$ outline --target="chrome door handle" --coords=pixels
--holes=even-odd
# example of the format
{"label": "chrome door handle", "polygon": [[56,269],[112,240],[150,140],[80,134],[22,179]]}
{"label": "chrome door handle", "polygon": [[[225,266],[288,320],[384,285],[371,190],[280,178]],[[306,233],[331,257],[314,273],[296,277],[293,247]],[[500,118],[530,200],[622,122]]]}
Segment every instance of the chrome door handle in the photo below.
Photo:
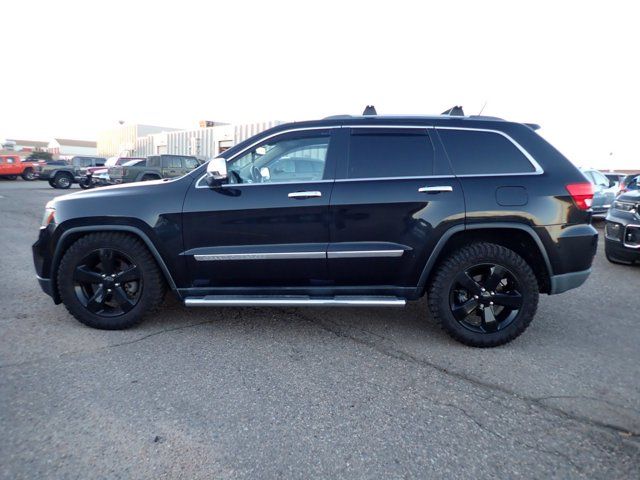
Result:
{"label": "chrome door handle", "polygon": [[288,194],[289,199],[290,198],[295,198],[300,199],[317,197],[321,197],[322,193],[319,191],[300,191],[298,192],[292,192]]}
{"label": "chrome door handle", "polygon": [[424,193],[435,193],[448,192],[452,192],[454,187],[450,186],[431,186],[429,187],[420,187],[417,192]]}

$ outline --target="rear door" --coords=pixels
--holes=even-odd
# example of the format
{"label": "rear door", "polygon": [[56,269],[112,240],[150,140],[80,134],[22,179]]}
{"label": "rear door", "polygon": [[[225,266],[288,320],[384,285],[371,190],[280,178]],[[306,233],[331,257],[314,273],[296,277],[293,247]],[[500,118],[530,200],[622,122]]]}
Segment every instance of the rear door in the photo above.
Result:
{"label": "rear door", "polygon": [[415,287],[429,256],[438,240],[445,230],[456,224],[464,224],[465,208],[462,189],[442,154],[440,146],[431,140],[431,129],[426,127],[357,127],[343,129],[349,144],[348,158],[339,171],[331,201],[330,244],[328,250],[329,276],[337,286],[388,286]]}

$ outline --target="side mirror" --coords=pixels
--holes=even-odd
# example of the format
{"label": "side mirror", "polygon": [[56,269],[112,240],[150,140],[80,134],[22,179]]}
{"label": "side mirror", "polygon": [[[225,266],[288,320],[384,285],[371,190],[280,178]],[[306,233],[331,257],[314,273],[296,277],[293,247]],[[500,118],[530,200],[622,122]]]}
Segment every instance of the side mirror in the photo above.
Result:
{"label": "side mirror", "polygon": [[226,159],[221,157],[217,157],[209,161],[206,172],[206,179],[207,183],[210,187],[221,185],[228,177],[226,165]]}

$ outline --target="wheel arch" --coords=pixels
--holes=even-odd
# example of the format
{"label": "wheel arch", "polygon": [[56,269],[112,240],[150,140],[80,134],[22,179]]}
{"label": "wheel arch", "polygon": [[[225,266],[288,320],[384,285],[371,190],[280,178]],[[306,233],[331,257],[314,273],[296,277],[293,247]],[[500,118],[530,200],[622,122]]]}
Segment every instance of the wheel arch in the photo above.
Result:
{"label": "wheel arch", "polygon": [[146,233],[137,227],[125,225],[97,225],[93,226],[87,226],[71,227],[63,232],[57,242],[51,264],[51,273],[52,293],[54,301],[58,305],[61,301],[58,291],[57,284],[57,275],[53,273],[56,272],[65,252],[75,241],[88,234],[102,232],[121,232],[133,235],[143,241],[158,264],[169,287],[174,294],[181,298],[172,275],[155,245]]}
{"label": "wheel arch", "polygon": [[441,261],[452,251],[466,244],[478,241],[485,241],[501,245],[514,251],[524,258],[534,272],[538,281],[541,293],[549,293],[551,289],[551,278],[553,272],[550,260],[541,239],[530,226],[517,223],[503,222],[487,222],[467,225],[457,225],[446,231],[437,243],[422,272],[418,283],[417,292],[419,296],[423,295],[433,272]]}

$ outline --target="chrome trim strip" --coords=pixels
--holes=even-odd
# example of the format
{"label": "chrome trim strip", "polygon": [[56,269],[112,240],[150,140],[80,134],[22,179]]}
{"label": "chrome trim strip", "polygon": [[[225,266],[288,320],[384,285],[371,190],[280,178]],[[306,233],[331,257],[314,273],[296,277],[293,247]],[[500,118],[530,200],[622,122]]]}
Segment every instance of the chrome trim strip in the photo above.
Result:
{"label": "chrome trim strip", "polygon": [[323,298],[299,297],[301,298],[283,297],[242,297],[238,296],[234,297],[224,297],[207,296],[203,297],[187,297],[184,301],[185,306],[231,306],[235,307],[254,306],[260,306],[273,307],[277,306],[290,307],[324,306],[325,307],[336,306],[349,307],[374,306],[381,307],[385,306],[390,307],[403,307],[406,303],[405,299],[394,297],[345,297]]}
{"label": "chrome trim strip", "polygon": [[311,251],[313,252],[276,252],[254,253],[242,253],[220,254],[197,254],[193,256],[196,261],[230,261],[253,260],[268,260],[291,259],[326,259],[326,252]]}
{"label": "chrome trim strip", "polygon": [[499,130],[468,127],[457,127],[435,126],[435,130],[450,130],[473,131],[487,132],[499,134],[506,138],[524,155],[534,168],[534,172],[491,174],[470,174],[456,175],[459,177],[475,177],[498,176],[527,175],[539,175],[544,173],[544,171],[537,161],[533,157],[529,152],[510,136],[504,132]]}
{"label": "chrome trim strip", "polygon": [[396,180],[418,180],[441,179],[453,179],[456,177],[453,175],[427,175],[425,176],[409,176],[387,177],[379,177],[357,178],[336,179],[335,182],[341,182],[339,183],[350,182],[373,181]]}
{"label": "chrome trim strip", "polygon": [[[300,131],[323,130],[327,130],[339,128],[342,128],[342,125],[329,125],[325,126],[293,128],[275,132],[252,143],[233,156],[227,159],[227,163],[243,154],[254,146],[262,142],[279,135],[292,132]],[[196,180],[195,188],[211,188],[207,185],[201,187],[200,183],[205,177],[206,173]],[[254,185],[263,185],[261,184],[251,184]],[[266,183],[272,185],[274,183]],[[217,156],[223,156],[222,154]],[[288,181],[283,183],[289,183]],[[296,183],[295,181],[290,183]]]}
{"label": "chrome trim strip", "polygon": [[624,232],[622,240],[623,241],[623,245],[627,248],[635,249],[639,249],[640,248],[640,244],[635,245],[631,245],[626,243],[627,229],[630,227],[636,228],[640,229],[640,224],[629,224],[625,226]]}
{"label": "chrome trim strip", "polygon": [[331,259],[352,258],[367,258],[394,257],[398,257],[403,256],[404,250],[356,250],[352,251],[327,251],[327,258]]}

